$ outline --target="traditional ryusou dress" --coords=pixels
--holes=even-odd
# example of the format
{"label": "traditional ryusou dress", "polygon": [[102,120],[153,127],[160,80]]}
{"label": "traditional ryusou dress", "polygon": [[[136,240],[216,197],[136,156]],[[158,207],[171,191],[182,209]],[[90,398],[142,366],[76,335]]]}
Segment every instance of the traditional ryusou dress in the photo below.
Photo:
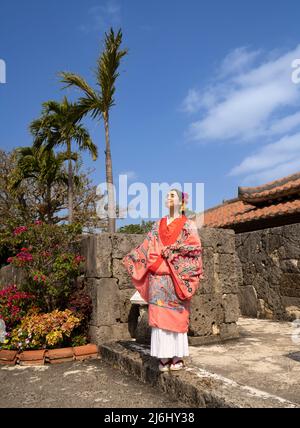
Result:
{"label": "traditional ryusou dress", "polygon": [[148,232],[143,242],[124,257],[122,262],[131,278],[132,282],[142,297],[148,304],[148,321],[151,328],[151,355],[159,358],[180,357],[189,355],[187,334],[189,323],[190,301],[197,289],[203,276],[202,255],[202,246],[195,222],[184,215],[182,215],[169,223],[169,217],[165,216],[153,224],[152,230]]}

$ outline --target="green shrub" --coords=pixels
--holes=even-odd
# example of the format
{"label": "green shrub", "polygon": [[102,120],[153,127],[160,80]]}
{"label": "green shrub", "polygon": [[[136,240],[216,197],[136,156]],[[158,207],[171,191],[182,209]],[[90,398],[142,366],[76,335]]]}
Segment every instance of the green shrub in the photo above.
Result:
{"label": "green shrub", "polygon": [[80,341],[77,337],[72,338],[72,334],[75,328],[79,326],[82,319],[80,314],[77,314],[70,310],[66,309],[65,311],[61,311],[55,310],[50,313],[44,313],[32,312],[23,318],[19,326],[15,328],[12,332],[10,340],[5,348],[22,350],[48,348],[49,349],[57,347],[71,346],[74,341]]}
{"label": "green shrub", "polygon": [[11,248],[19,248],[14,256],[8,257],[7,262],[24,270],[26,274],[26,278],[24,282],[21,286],[21,290],[34,294],[36,298],[37,305],[45,312],[50,312],[56,309],[63,309],[67,306],[68,298],[72,291],[74,279],[79,276],[84,258],[79,255],[79,236],[81,232],[80,226],[76,225],[58,225],[44,224],[40,222],[26,226],[21,226],[13,230],[11,241]]}
{"label": "green shrub", "polygon": [[28,310],[32,307],[35,302],[35,295],[23,292],[22,292],[14,285],[10,285],[10,286],[0,291],[0,318],[4,320],[6,327],[6,331],[10,331],[17,325],[26,314]]}

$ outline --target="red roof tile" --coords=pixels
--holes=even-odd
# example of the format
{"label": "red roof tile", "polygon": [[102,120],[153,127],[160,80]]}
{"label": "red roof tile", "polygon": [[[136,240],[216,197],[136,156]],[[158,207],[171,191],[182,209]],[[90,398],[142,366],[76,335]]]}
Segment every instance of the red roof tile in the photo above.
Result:
{"label": "red roof tile", "polygon": [[204,212],[204,224],[208,226],[215,227],[221,227],[228,224],[232,224],[237,214],[242,214],[248,211],[257,208],[252,205],[243,203],[245,202],[236,199],[232,199],[234,200],[227,201],[223,204],[213,208],[209,209]]}
{"label": "red roof tile", "polygon": [[254,187],[238,187],[238,195],[239,199],[244,201],[250,203],[262,202],[288,196],[289,195],[300,194],[300,172],[265,184],[260,186]]}
{"label": "red roof tile", "polygon": [[[256,187],[238,187],[238,197],[227,201],[222,204],[204,211],[204,225],[212,227],[230,227],[239,224],[264,219],[272,218],[290,214],[300,213],[300,173],[291,175],[275,181]],[[292,195],[294,196],[292,200],[286,199]],[[259,202],[259,206],[255,205]]]}

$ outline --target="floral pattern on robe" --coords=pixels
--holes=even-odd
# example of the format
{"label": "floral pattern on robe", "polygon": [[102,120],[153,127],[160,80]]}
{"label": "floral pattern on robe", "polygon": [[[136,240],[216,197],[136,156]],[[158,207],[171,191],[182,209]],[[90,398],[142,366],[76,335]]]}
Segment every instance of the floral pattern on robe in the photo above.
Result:
{"label": "floral pattern on robe", "polygon": [[[143,242],[123,258],[122,262],[131,278],[132,282],[142,297],[149,305],[149,325],[171,331],[188,332],[190,301],[196,291],[203,276],[202,257],[202,246],[195,223],[183,215],[182,218],[173,221],[182,223],[174,223],[171,227],[175,230],[172,241],[172,233],[167,236],[170,225],[166,225],[166,217],[155,222],[150,232],[148,232]],[[166,246],[166,242],[173,242]]]}

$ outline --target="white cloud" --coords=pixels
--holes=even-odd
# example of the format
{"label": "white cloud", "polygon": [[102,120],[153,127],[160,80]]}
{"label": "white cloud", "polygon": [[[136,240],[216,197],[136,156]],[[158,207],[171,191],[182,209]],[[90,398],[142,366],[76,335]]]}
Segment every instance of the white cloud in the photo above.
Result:
{"label": "white cloud", "polygon": [[249,140],[258,136],[264,135],[269,125],[268,120],[276,107],[287,104],[294,101],[295,97],[295,93],[294,88],[286,88],[270,81],[269,83],[262,84],[233,91],[228,98],[224,101],[211,108],[206,117],[199,121],[192,123],[189,131],[192,139],[200,140],[219,140],[234,139]]}
{"label": "white cloud", "polygon": [[274,120],[269,129],[269,133],[272,134],[283,134],[288,132],[296,128],[300,125],[300,112],[299,112],[292,114],[277,120],[277,121]]}
{"label": "white cloud", "polygon": [[225,58],[222,63],[220,69],[220,74],[224,77],[230,74],[240,72],[244,70],[252,64],[256,58],[260,55],[261,51],[250,51],[245,47],[239,47],[230,52]]}
{"label": "white cloud", "polygon": [[215,94],[211,91],[207,91],[203,94],[201,95],[198,91],[194,89],[190,89],[186,97],[183,102],[181,107],[180,110],[189,113],[194,113],[200,110],[200,108],[209,108],[213,106],[215,104],[216,100]]}
{"label": "white cloud", "polygon": [[[190,124],[189,128],[186,134],[189,139],[202,142],[232,140],[248,141],[255,138],[269,135],[274,126],[274,116],[278,121],[278,113],[280,113],[279,120],[284,120],[285,115],[289,116],[295,114],[286,109],[295,109],[300,103],[300,85],[295,85],[291,79],[292,71],[291,64],[294,58],[300,57],[300,44],[297,48],[274,59],[265,61],[258,65],[253,66],[253,62],[258,56],[259,51],[249,52],[242,48],[237,49],[227,56],[220,67],[220,71],[215,83],[202,91],[190,89],[187,96],[183,102],[183,110],[190,112],[195,112],[202,108],[203,110],[198,120]],[[283,121],[285,133],[288,131],[288,125],[295,128],[295,119]],[[275,132],[280,133],[280,126]],[[229,58],[233,58],[231,64]]]}
{"label": "white cloud", "polygon": [[300,168],[300,84],[296,85],[292,80],[293,69],[292,64],[295,58],[300,58],[300,44],[294,49],[284,53],[273,52],[264,55],[261,51],[250,51],[245,48],[237,48],[227,55],[218,69],[213,83],[202,91],[190,89],[182,105],[182,110],[188,113],[198,113],[198,119],[190,124],[186,133],[188,139],[204,143],[221,141],[226,142],[239,143],[252,142],[261,145],[257,151],[249,155],[229,172],[228,176],[244,176],[243,185],[255,185],[297,172]]}
{"label": "white cloud", "polygon": [[240,183],[241,186],[251,186],[251,185],[255,186],[259,184],[263,184],[292,174],[296,173],[300,171],[300,159],[298,159],[285,163],[277,165],[275,167],[261,171],[255,174],[251,174],[243,178]]}
{"label": "white cloud", "polygon": [[95,6],[91,7],[88,11],[89,23],[81,24],[79,28],[82,32],[88,33],[94,31],[108,31],[109,27],[119,25],[121,21],[121,7],[116,0],[107,0],[104,5]]}
{"label": "white cloud", "polygon": [[194,89],[190,89],[187,95],[182,104],[181,110],[190,113],[196,112],[200,107],[201,105],[201,96],[199,92]]}
{"label": "white cloud", "polygon": [[297,171],[300,167],[300,132],[290,136],[286,136],[275,142],[265,145],[255,153],[245,158],[239,165],[234,167],[229,173],[230,176],[243,175],[247,174],[247,177],[243,181],[256,183],[259,178],[266,177],[270,180],[280,177],[279,172],[283,176]]}

